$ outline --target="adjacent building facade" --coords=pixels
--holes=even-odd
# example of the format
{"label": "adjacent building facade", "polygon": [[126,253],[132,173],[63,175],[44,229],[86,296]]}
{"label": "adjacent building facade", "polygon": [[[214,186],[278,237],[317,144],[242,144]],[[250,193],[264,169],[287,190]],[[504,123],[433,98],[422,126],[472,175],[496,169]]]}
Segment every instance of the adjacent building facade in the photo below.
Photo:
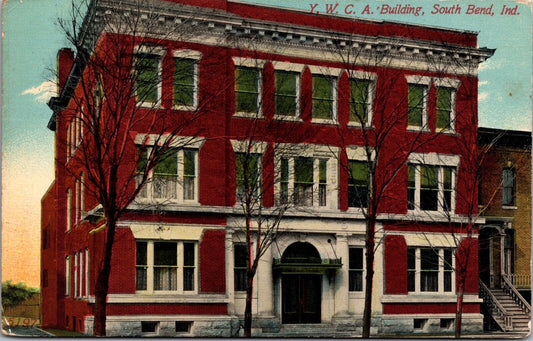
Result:
{"label": "adjacent building facade", "polygon": [[[143,69],[137,69],[139,80],[150,74],[160,75],[161,84],[151,87],[139,82],[139,97],[152,104],[146,115],[167,115],[169,127],[177,118],[191,121],[178,140],[189,140],[186,148],[169,149],[168,157],[149,174],[150,179],[119,223],[113,249],[107,313],[107,328],[109,336],[231,336],[239,334],[245,303],[243,216],[240,200],[244,173],[258,174],[264,214],[272,214],[280,205],[288,205],[279,228],[279,235],[261,259],[255,281],[253,301],[254,333],[275,333],[290,325],[324,324],[338,331],[360,332],[364,295],[366,214],[369,183],[380,185],[373,294],[372,334],[452,332],[454,328],[458,283],[464,281],[463,331],[481,331],[483,322],[478,295],[478,233],[476,179],[471,169],[477,142],[477,66],[492,54],[492,50],[478,47],[474,32],[379,21],[337,17],[222,0],[177,2],[159,0],[150,2],[149,14],[121,2],[95,1],[84,28],[114,17],[139,15],[139,23],[150,22],[150,32],[141,32],[131,47],[133,55],[144,55]],[[89,134],[65,112],[76,109],[76,80],[81,72],[79,57],[66,49],[59,52],[60,95],[51,102],[54,113],[49,125],[56,135],[56,179],[42,200],[42,325],[91,333],[93,324],[95,281],[102,258],[105,224],[100,215],[97,199],[89,197],[84,174],[71,161],[80,140]],[[135,146],[156,146],[142,121],[136,130],[128,132],[128,149],[137,164],[144,162]],[[111,37],[105,28],[94,37],[93,54],[104,53]],[[164,34],[169,26],[186,23],[190,34]],[[373,181],[368,180],[369,157],[378,159]],[[243,172],[242,160],[249,153],[253,171]],[[131,32],[123,31],[125,44]]]}
{"label": "adjacent building facade", "polygon": [[490,287],[500,287],[502,275],[507,276],[526,299],[530,302],[531,278],[531,133],[526,131],[514,131],[484,128],[479,128],[480,149],[483,154],[483,162],[481,167],[479,199],[480,211],[486,222],[480,230],[480,278]]}

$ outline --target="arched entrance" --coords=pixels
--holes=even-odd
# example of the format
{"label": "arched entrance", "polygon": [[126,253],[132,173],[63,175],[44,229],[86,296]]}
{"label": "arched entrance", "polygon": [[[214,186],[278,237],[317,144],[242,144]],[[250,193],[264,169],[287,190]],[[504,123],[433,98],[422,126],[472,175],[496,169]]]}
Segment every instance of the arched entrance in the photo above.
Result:
{"label": "arched entrance", "polygon": [[282,256],[280,264],[286,270],[281,273],[282,293],[282,323],[288,324],[293,323],[321,323],[321,318],[322,278],[323,274],[312,269],[322,263],[320,256],[316,248],[309,243],[303,242],[295,242],[286,249]]}

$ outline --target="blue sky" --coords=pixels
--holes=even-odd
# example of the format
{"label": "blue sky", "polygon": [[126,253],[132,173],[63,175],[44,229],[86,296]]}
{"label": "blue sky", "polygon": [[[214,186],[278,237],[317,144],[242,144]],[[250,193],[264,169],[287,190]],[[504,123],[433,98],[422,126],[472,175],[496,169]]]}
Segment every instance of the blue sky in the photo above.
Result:
{"label": "blue sky", "polygon": [[[3,262],[10,257],[8,245],[14,246],[19,245],[17,239],[31,238],[23,242],[38,241],[40,199],[53,180],[53,133],[46,128],[51,112],[46,104],[52,89],[47,81],[51,78],[57,50],[65,45],[66,41],[55,23],[58,17],[67,13],[70,0],[4,0],[2,18],[2,239]],[[481,65],[479,76],[479,121],[481,126],[508,129],[531,130],[531,0],[420,0],[404,1],[366,0],[337,1],[319,0],[241,0],[246,2],[311,10],[311,6],[317,5],[316,10],[324,11],[326,4],[338,3],[337,10],[341,15],[349,4],[349,9],[360,13],[368,3],[375,14],[366,16],[367,18],[399,21],[470,30],[479,32],[478,40],[479,46],[497,49],[493,57]],[[422,6],[425,14],[420,16],[387,14],[379,15],[378,6],[386,5],[409,4],[413,6]],[[441,6],[461,5],[463,13],[453,15],[431,14],[434,4]],[[493,6],[494,16],[466,15],[468,4],[486,7]],[[503,16],[499,14],[503,5],[512,8],[518,4],[519,15]],[[7,231],[24,229],[23,237],[7,235]],[[33,250],[32,257],[38,257],[38,251]]]}

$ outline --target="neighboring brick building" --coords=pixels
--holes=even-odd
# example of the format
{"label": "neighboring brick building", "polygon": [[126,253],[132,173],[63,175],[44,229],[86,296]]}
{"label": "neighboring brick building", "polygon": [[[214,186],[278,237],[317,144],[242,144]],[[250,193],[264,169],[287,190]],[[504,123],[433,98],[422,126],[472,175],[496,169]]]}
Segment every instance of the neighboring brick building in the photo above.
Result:
{"label": "neighboring brick building", "polygon": [[526,299],[530,300],[531,278],[531,132],[494,129],[490,128],[479,128],[479,139],[480,151],[484,153],[482,162],[479,188],[479,198],[480,212],[486,221],[480,232],[480,277],[488,285],[492,287],[500,287],[500,275],[504,274],[508,276]]}
{"label": "neighboring brick building", "polygon": [[[477,214],[475,175],[469,170],[469,152],[475,150],[477,131],[477,66],[494,52],[478,46],[475,32],[389,22],[343,18],[222,0],[181,2],[154,0],[138,21],[152,24],[149,33],[130,49],[133,54],[142,54],[158,33],[158,46],[144,64],[152,73],[162,75],[163,85],[140,90],[159,107],[148,115],[169,115],[169,130],[175,117],[192,120],[188,131],[195,139],[191,145],[168,156],[164,171],[155,167],[151,180],[119,224],[113,253],[108,304],[108,335],[229,336],[237,334],[244,309],[242,245],[242,210],[237,206],[242,176],[239,153],[246,152],[240,144],[253,123],[260,127],[253,152],[264,193],[262,200],[266,211],[290,200],[298,207],[286,211],[281,226],[282,233],[261,260],[257,273],[253,305],[255,330],[274,333],[286,325],[320,323],[340,331],[360,332],[363,304],[365,223],[360,193],[368,192],[365,151],[364,136],[391,118],[396,120],[379,155],[375,182],[391,180],[384,191],[377,224],[379,244],[376,254],[373,293],[373,333],[451,332],[455,321],[456,291],[454,266],[468,256],[463,313],[463,330],[478,331],[483,327],[478,294],[477,230],[462,229],[470,216]],[[91,334],[93,322],[95,279],[102,256],[104,221],[98,218],[98,202],[85,196],[84,169],[76,169],[69,160],[85,135],[83,126],[73,125],[67,110],[75,110],[77,80],[83,69],[79,57],[64,49],[59,54],[60,96],[50,101],[54,112],[49,126],[56,134],[56,179],[42,201],[43,255],[43,326],[80,330]],[[127,3],[101,0],[85,23],[85,30],[107,18],[138,15]],[[135,147],[152,143],[142,121],[137,129],[129,131],[127,149],[137,164],[144,162]],[[96,54],[105,52],[112,36],[103,31],[91,45]],[[191,35],[165,35],[168,26],[190,21]],[[361,64],[347,66],[342,59],[355,48],[361,48]],[[191,89],[190,96],[172,100],[176,88]],[[185,65],[194,71],[194,77],[176,80]],[[195,120],[190,112],[202,111],[207,98],[209,114]],[[390,175],[387,166],[397,163],[400,167]],[[354,113],[364,113],[364,119],[354,119]],[[124,44],[131,42],[124,31]]]}

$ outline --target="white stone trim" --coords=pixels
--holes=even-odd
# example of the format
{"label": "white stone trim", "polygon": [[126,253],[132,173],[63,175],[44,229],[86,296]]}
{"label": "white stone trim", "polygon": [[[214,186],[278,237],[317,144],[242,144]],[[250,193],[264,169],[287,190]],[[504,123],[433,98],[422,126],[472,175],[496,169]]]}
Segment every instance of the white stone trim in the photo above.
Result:
{"label": "white stone trim", "polygon": [[[251,142],[247,140],[233,140],[232,138],[231,142],[232,146],[234,152],[238,152],[245,153],[247,152],[259,154],[263,154],[265,153],[268,146],[268,142],[260,141],[253,141]],[[248,144],[251,143],[251,149],[252,150],[248,151]]]}
{"label": "white stone trim", "polygon": [[329,76],[338,78],[339,77],[340,77],[345,70],[341,68],[336,68],[323,66],[313,65],[307,65],[308,68],[312,74]]}
{"label": "white stone trim", "polygon": [[431,77],[416,75],[406,75],[405,77],[407,81],[408,84],[416,84],[425,85],[429,87],[431,85],[432,79]]}
{"label": "white stone trim", "polygon": [[172,139],[169,144],[169,148],[180,148],[201,149],[202,146],[206,139],[205,137],[185,136],[179,136],[168,134],[136,134],[134,137],[134,143],[137,145],[152,146],[156,144],[161,145],[167,142],[168,139]]}
{"label": "white stone trim", "polygon": [[174,50],[172,54],[174,58],[178,58],[193,59],[200,60],[202,56],[202,53],[198,51],[187,49],[177,49],[179,50]]}
{"label": "white stone trim", "polygon": [[[420,304],[429,303],[457,303],[457,295],[454,293],[448,293],[441,295],[430,297],[426,295],[418,295],[415,293],[407,295],[383,295],[381,298],[381,303],[385,304],[396,303],[410,303],[415,304],[422,303]],[[475,295],[465,294],[464,297],[464,303],[481,303],[483,300]],[[431,318],[441,315],[449,316],[451,314],[446,314],[431,314]],[[413,316],[418,316],[418,314],[407,314]],[[395,315],[387,315],[388,319],[391,316],[397,316]],[[424,317],[426,317],[429,315],[425,314]],[[403,317],[405,315],[399,315]]]}
{"label": "white stone trim", "polygon": [[436,87],[443,87],[452,88],[456,90],[458,89],[461,83],[460,79],[454,78],[445,78],[435,77],[437,78],[433,78],[433,83],[434,83]]}
{"label": "white stone trim", "polygon": [[409,156],[408,162],[411,163],[425,165],[446,166],[459,167],[461,155],[446,154],[432,153],[411,153]]}
{"label": "white stone trim", "polygon": [[233,56],[232,59],[236,67],[243,67],[256,68],[260,70],[262,70],[267,61],[266,60],[258,59],[243,57],[239,57]]}
{"label": "white stone trim", "polygon": [[305,64],[294,63],[272,60],[274,61],[271,61],[275,70],[286,71],[290,72],[303,73],[304,70],[306,66]]}
{"label": "white stone trim", "polygon": [[367,149],[368,147],[371,151],[371,155],[370,156],[371,160],[375,160],[375,151],[373,147],[369,147],[354,145],[347,145],[346,148],[346,152],[348,160],[359,161],[368,161]]}

